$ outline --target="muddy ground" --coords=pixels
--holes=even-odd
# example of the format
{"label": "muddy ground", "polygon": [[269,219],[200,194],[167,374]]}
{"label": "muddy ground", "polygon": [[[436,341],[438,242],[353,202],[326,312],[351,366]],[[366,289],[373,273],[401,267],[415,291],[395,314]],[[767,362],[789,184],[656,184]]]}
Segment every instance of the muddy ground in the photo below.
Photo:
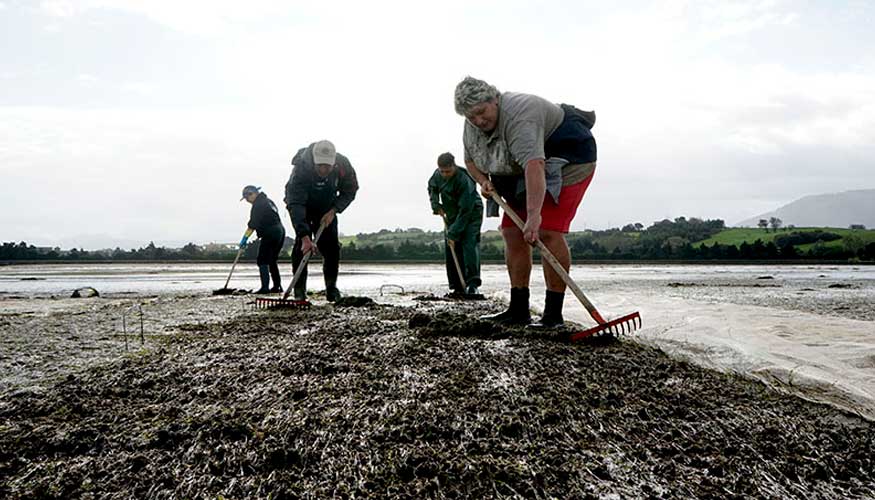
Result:
{"label": "muddy ground", "polygon": [[194,322],[178,328],[182,333],[165,337],[160,345],[72,375],[43,391],[17,391],[0,400],[0,497],[86,498],[321,497],[603,497],[610,494],[647,498],[720,497],[875,498],[875,424],[765,388],[761,384],[674,361],[659,351],[625,340],[603,339],[569,346],[557,338],[498,327],[471,319],[497,305],[420,300],[415,306],[317,307],[307,310],[252,313],[221,323]]}
{"label": "muddy ground", "polygon": [[[218,317],[228,318],[249,311],[248,297],[212,297],[207,294],[190,293],[153,295],[125,294],[108,294],[101,297],[76,299],[47,296],[17,296],[0,293],[0,399],[8,392],[21,391],[40,392],[54,384],[58,379],[93,365],[120,358],[137,351],[163,345],[165,337],[178,332],[177,325],[203,321],[213,321]],[[142,311],[142,337],[140,325]]]}
{"label": "muddy ground", "polygon": [[728,302],[743,305],[750,305],[801,312],[866,321],[875,321],[875,284],[870,280],[838,280],[825,277],[808,280],[787,281],[779,276],[764,275],[757,278],[740,279],[732,281],[670,281],[665,284],[666,291],[669,295],[691,300],[716,302]]}

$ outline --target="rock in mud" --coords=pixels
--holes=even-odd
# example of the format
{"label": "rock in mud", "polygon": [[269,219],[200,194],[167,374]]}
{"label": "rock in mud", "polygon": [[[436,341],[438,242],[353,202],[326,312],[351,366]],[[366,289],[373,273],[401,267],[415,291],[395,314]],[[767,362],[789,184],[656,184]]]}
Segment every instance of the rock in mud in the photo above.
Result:
{"label": "rock in mud", "polygon": [[96,289],[92,287],[82,287],[84,288],[79,288],[73,291],[70,298],[82,298],[99,297],[100,295]]}
{"label": "rock in mud", "polygon": [[833,289],[852,289],[856,287],[852,284],[844,283],[836,283],[828,285],[828,288]]}

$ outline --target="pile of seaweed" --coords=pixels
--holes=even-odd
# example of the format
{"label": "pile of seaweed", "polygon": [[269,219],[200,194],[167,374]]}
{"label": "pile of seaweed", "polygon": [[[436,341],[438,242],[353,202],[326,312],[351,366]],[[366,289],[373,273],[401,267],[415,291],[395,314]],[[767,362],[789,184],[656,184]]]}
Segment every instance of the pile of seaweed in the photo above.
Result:
{"label": "pile of seaweed", "polygon": [[756,383],[671,360],[661,352],[626,340],[605,339],[582,346],[470,319],[496,306],[440,303],[407,308],[377,305],[359,308],[327,306],[256,314],[223,323],[192,325],[160,349],[71,376],[43,395],[22,391],[0,401],[0,497],[232,497],[487,497],[506,496],[579,498],[616,494],[625,497],[875,497],[875,424],[772,391]]}

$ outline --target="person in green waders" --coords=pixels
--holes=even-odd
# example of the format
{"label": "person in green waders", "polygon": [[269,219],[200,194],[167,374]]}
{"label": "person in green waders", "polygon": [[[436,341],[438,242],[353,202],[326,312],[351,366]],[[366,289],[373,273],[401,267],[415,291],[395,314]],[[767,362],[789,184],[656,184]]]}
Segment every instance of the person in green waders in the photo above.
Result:
{"label": "person in green waders", "polygon": [[[438,158],[438,167],[428,181],[428,191],[433,213],[442,217],[446,225],[445,240],[446,269],[450,288],[456,294],[467,294],[474,295],[479,293],[478,288],[481,284],[480,271],[480,235],[483,213],[483,205],[477,192],[475,182],[465,168],[456,165],[454,156],[450,153],[443,153]],[[454,263],[451,248],[454,249],[468,289],[464,289]]]}
{"label": "person in green waders", "polygon": [[[255,293],[262,294],[283,292],[280,274],[277,261],[284,242],[286,233],[282,224],[277,207],[257,186],[248,185],[243,188],[241,201],[245,200],[252,205],[246,232],[240,242],[240,249],[246,247],[249,236],[255,231],[260,240],[257,258],[261,286]],[[273,282],[273,287],[269,287],[271,278]]]}

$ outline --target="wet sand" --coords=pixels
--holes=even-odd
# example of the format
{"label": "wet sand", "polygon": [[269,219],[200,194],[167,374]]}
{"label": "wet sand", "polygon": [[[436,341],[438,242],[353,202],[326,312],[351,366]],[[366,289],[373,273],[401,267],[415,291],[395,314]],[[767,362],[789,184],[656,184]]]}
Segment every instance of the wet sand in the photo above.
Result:
{"label": "wet sand", "polygon": [[[194,312],[190,322],[179,322],[182,313],[160,315],[173,333],[153,339],[151,347],[57,377],[55,383],[7,391],[0,402],[0,496],[7,497],[313,497],[339,496],[418,497],[600,497],[607,496],[667,498],[690,497],[875,498],[875,425],[853,415],[777,392],[758,382],[693,366],[628,339],[601,339],[571,346],[549,336],[493,326],[470,319],[500,306],[496,304],[416,301],[414,306],[318,307],[309,310],[238,314],[228,321],[212,322]],[[241,307],[235,299],[216,298],[216,313]],[[3,316],[10,325],[20,319]]]}
{"label": "wet sand", "polygon": [[77,299],[42,296],[0,295],[0,399],[6,393],[18,391],[40,392],[69,374],[161,344],[166,336],[180,332],[190,324],[222,318],[230,318],[250,310],[246,297],[211,297],[207,294],[185,293],[168,293],[159,295],[125,294],[111,294],[101,297]]}

